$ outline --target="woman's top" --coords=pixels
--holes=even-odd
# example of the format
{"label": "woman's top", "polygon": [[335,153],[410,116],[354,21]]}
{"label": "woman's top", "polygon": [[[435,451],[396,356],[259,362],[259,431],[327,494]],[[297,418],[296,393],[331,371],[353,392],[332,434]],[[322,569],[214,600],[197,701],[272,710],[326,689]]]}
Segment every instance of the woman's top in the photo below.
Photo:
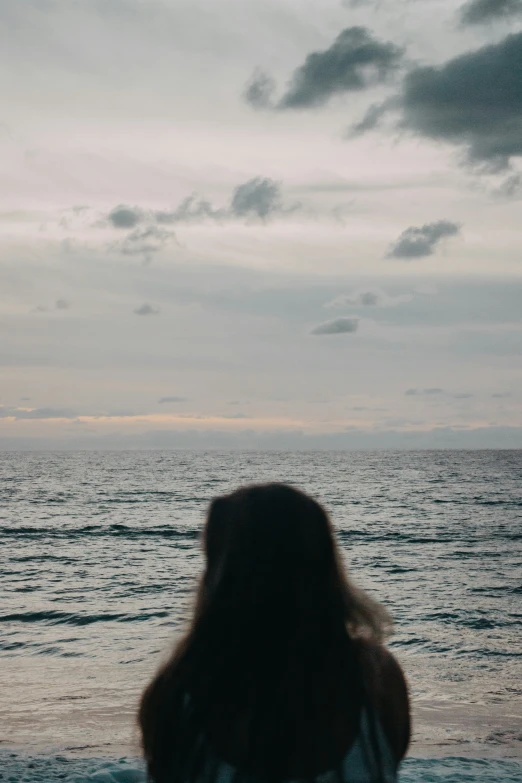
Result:
{"label": "woman's top", "polygon": [[[316,783],[341,783],[338,777],[342,777],[342,783],[396,783],[398,766],[378,718],[376,718],[373,740],[370,719],[367,711],[363,708],[361,713],[359,730],[355,739],[346,753],[338,768],[334,771],[328,771],[315,776]],[[236,768],[224,761],[219,761],[214,779],[216,783],[233,783],[236,773]]]}

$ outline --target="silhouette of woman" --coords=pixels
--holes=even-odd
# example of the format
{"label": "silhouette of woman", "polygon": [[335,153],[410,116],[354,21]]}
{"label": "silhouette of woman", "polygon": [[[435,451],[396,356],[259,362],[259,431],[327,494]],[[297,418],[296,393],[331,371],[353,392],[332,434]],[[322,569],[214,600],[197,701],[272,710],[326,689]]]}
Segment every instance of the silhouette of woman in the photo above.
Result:
{"label": "silhouette of woman", "polygon": [[212,501],[204,530],[206,565],[199,587],[193,619],[188,631],[143,694],[138,716],[149,779],[156,783],[274,783],[296,780],[342,783],[395,782],[398,767],[408,747],[410,732],[409,704],[406,684],[401,668],[382,642],[392,623],[386,611],[346,578],[328,517],[322,506],[305,494],[281,483],[246,487]]}

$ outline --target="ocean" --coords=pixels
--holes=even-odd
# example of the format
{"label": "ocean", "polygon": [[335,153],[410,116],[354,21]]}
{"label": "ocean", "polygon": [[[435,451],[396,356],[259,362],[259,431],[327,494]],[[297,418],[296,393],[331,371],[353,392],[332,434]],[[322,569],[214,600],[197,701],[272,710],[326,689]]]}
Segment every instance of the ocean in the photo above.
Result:
{"label": "ocean", "polygon": [[59,780],[100,783],[143,781],[134,716],[140,692],[173,643],[191,610],[195,584],[202,566],[199,536],[209,500],[247,482],[286,481],[308,492],[321,501],[329,511],[352,579],[386,604],[396,621],[390,647],[402,663],[410,686],[413,708],[413,743],[401,773],[401,781],[477,781],[481,783],[522,781],[522,451],[440,452],[193,453],[152,451],[148,452],[0,453],[0,530],[2,561],[0,572],[0,780],[48,783]]}

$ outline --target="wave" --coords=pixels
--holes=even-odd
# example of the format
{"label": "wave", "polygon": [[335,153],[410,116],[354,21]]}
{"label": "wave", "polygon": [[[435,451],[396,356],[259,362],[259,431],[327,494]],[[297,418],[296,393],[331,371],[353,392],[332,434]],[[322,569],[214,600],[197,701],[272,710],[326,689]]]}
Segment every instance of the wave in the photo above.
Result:
{"label": "wave", "polygon": [[199,529],[189,528],[177,528],[173,526],[157,526],[145,527],[131,526],[120,523],[116,523],[108,525],[89,525],[78,527],[72,527],[5,526],[0,531],[0,536],[4,538],[23,538],[32,539],[55,538],[100,537],[115,537],[136,538],[147,537],[174,538],[196,540],[200,534]]}
{"label": "wave", "polygon": [[39,611],[16,612],[5,614],[0,614],[0,623],[44,623],[54,625],[60,625],[85,626],[101,622],[116,622],[127,623],[142,622],[157,618],[164,618],[169,617],[169,612],[162,610],[134,614],[126,613],[108,613],[86,614],[70,613],[57,610],[45,610]]}

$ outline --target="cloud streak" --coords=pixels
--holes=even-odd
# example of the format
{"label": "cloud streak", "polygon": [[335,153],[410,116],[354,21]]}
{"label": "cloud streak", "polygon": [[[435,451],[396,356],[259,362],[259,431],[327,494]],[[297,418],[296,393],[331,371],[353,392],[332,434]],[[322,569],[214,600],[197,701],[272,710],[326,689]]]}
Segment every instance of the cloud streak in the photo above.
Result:
{"label": "cloud streak", "polygon": [[13,418],[17,420],[74,419],[78,416],[77,412],[70,409],[54,408],[37,408],[33,409],[7,406],[0,405],[0,419]]}
{"label": "cloud streak", "polygon": [[317,336],[354,333],[357,332],[359,320],[357,317],[341,317],[336,319],[325,322],[312,329],[310,333]]}
{"label": "cloud streak", "polygon": [[441,388],[429,388],[421,389],[411,388],[405,391],[405,396],[448,396],[457,399],[470,399],[475,396],[473,393],[465,392],[450,393]]}
{"label": "cloud streak", "polygon": [[394,307],[402,303],[410,302],[413,296],[406,294],[393,297],[378,289],[360,289],[348,294],[341,294],[324,305],[328,308],[339,308],[349,306],[374,307]]}

